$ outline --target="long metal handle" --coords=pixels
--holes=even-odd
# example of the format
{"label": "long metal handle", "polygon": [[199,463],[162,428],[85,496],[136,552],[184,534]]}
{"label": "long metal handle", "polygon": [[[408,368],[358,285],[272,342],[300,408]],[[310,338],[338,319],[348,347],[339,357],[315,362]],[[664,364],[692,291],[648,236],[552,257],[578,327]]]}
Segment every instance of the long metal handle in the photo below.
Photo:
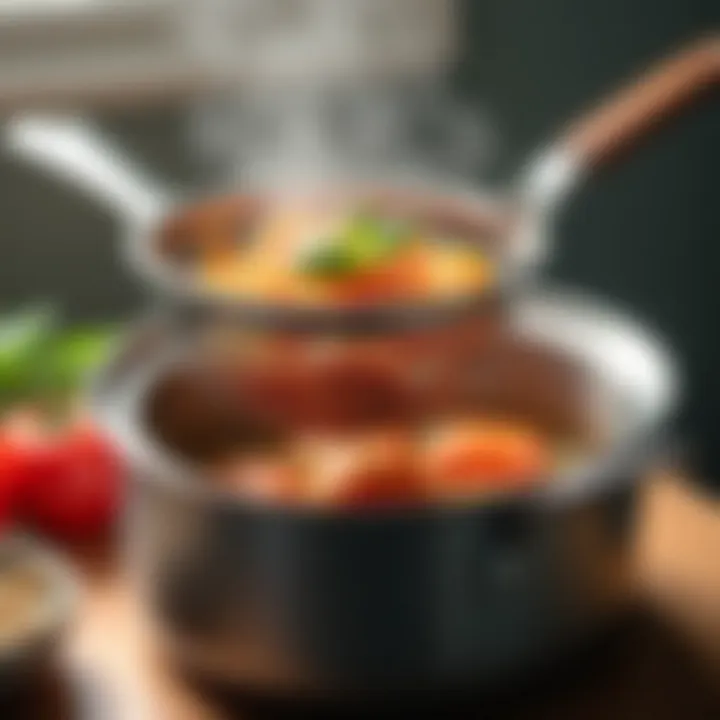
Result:
{"label": "long metal handle", "polygon": [[151,223],[161,218],[174,203],[172,193],[162,187],[134,165],[117,149],[88,123],[78,118],[62,117],[19,116],[10,120],[5,127],[5,147],[11,154],[40,167],[69,182],[128,221],[134,223]]}

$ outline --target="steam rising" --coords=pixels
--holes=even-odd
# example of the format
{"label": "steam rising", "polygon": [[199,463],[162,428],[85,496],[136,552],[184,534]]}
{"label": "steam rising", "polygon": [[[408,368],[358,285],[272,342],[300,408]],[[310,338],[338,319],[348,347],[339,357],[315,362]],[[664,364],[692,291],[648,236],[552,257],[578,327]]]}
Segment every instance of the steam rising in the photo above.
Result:
{"label": "steam rising", "polygon": [[188,37],[214,73],[231,89],[198,107],[194,118],[193,135],[201,152],[222,164],[224,184],[278,191],[296,191],[320,185],[375,181],[408,182],[423,178],[444,179],[476,176],[489,160],[490,138],[484,114],[452,97],[442,80],[449,58],[452,36],[452,4],[445,0],[204,0],[188,15]]}

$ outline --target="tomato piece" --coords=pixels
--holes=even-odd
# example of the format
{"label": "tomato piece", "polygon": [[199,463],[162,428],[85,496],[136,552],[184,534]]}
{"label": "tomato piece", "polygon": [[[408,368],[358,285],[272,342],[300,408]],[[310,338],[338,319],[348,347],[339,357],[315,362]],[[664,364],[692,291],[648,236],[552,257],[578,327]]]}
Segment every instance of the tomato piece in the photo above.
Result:
{"label": "tomato piece", "polygon": [[305,459],[307,478],[306,498],[309,503],[342,508],[365,508],[388,507],[419,502],[424,498],[424,486],[411,439],[404,433],[378,431],[372,434],[352,437],[312,439],[304,442],[301,452]]}
{"label": "tomato piece", "polygon": [[32,462],[32,470],[21,493],[21,510],[23,517],[44,531],[65,539],[88,539],[103,533],[111,527],[119,509],[123,482],[123,469],[115,451],[101,435],[89,426],[74,427],[58,436],[37,450]]}
{"label": "tomato piece", "polygon": [[426,452],[427,468],[430,483],[435,493],[469,492],[486,489],[520,488],[535,480],[550,467],[550,454],[546,443],[542,437],[531,429],[519,425],[491,422],[458,423],[444,428],[430,444]]}
{"label": "tomato piece", "polygon": [[426,288],[429,258],[426,248],[421,245],[414,245],[400,253],[391,261],[376,269],[361,271],[326,283],[331,298],[337,302],[350,304],[408,299],[422,295]]}

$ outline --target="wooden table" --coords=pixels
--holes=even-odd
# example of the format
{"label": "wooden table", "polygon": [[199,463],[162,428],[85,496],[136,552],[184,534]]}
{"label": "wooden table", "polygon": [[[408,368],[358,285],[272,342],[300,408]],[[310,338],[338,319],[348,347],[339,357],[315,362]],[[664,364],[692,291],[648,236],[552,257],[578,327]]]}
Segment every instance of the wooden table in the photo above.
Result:
{"label": "wooden table", "polygon": [[[465,699],[443,709],[441,714],[472,718],[502,717],[595,720],[701,720],[720,717],[720,703],[715,704],[714,685],[720,686],[720,503],[699,495],[698,491],[673,477],[661,476],[646,485],[636,545],[637,576],[648,597],[648,615],[634,619],[580,662],[536,684],[502,697]],[[152,634],[138,606],[118,571],[109,563],[83,559],[89,584],[81,615],[68,641],[63,673],[50,677],[41,693],[36,689],[8,718],[32,717],[42,720],[222,720],[226,718],[276,717],[290,710],[247,698],[211,699],[174,674],[153,651]]]}

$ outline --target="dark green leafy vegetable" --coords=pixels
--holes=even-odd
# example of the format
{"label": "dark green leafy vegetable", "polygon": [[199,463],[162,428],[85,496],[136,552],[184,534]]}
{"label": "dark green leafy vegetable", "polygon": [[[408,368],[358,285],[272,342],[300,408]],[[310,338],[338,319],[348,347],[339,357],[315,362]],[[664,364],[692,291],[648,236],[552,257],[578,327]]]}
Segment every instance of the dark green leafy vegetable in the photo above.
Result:
{"label": "dark green leafy vegetable", "polygon": [[300,258],[299,268],[304,272],[318,277],[331,278],[341,277],[378,267],[393,257],[412,238],[412,230],[406,223],[394,219],[379,217],[369,213],[358,213],[345,226],[338,235],[321,242]]}
{"label": "dark green leafy vegetable", "polygon": [[81,327],[63,331],[58,328],[57,314],[46,306],[22,311],[0,319],[0,407],[7,407],[13,403],[30,401],[49,402],[53,403],[64,400],[80,389],[88,373],[98,367],[105,357],[116,332],[114,327]]}
{"label": "dark green leafy vegetable", "polygon": [[330,278],[348,275],[357,271],[358,266],[348,247],[341,244],[336,241],[329,241],[318,244],[300,258],[299,267],[304,273],[318,277]]}
{"label": "dark green leafy vegetable", "polygon": [[50,359],[48,364],[50,389],[54,392],[62,393],[75,391],[81,386],[87,375],[97,369],[107,356],[115,333],[112,328],[91,327],[72,330],[59,335],[53,343]]}
{"label": "dark green leafy vegetable", "polygon": [[359,265],[363,267],[371,267],[389,259],[411,239],[411,231],[406,223],[389,218],[378,217],[367,213],[363,213],[356,216],[349,224],[345,232],[345,241]]}
{"label": "dark green leafy vegetable", "polygon": [[47,356],[48,348],[53,336],[56,318],[54,313],[49,307],[41,306],[28,309],[0,319],[0,403],[7,403],[35,393],[42,373],[42,367]]}

